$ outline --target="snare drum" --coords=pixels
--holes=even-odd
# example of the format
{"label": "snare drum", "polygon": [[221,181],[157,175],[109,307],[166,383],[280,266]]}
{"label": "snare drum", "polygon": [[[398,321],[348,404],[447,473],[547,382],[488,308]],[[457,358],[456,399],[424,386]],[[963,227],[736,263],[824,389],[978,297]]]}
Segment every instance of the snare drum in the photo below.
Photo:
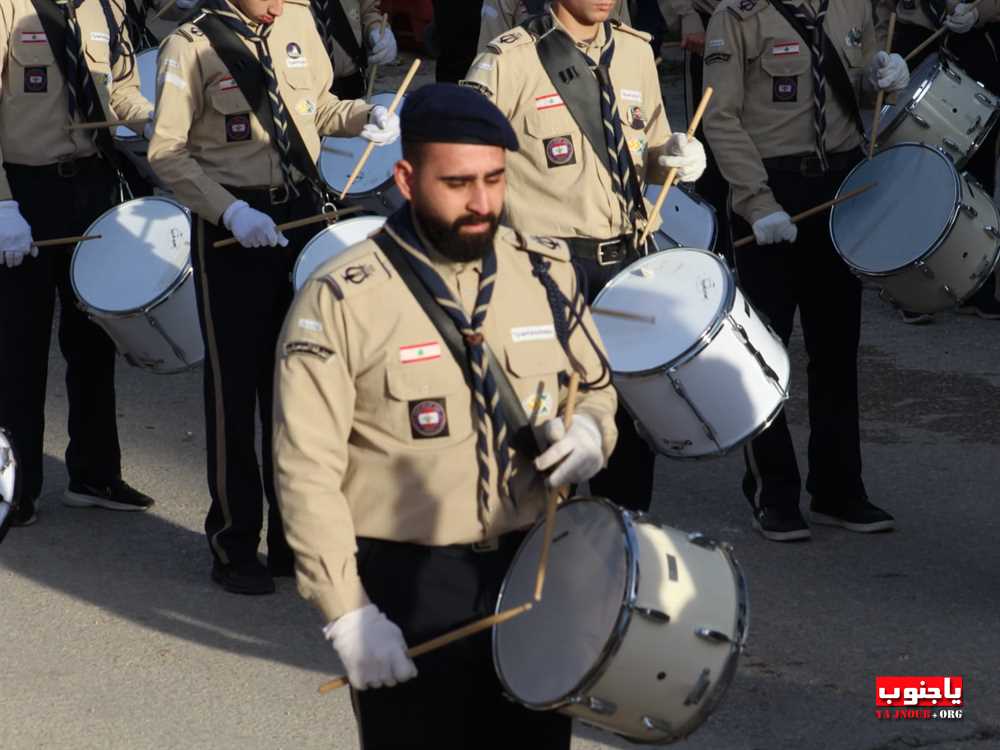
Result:
{"label": "snare drum", "polygon": [[[613,278],[594,301],[594,319],[606,347],[617,390],[656,451],[673,458],[695,458],[724,454],[758,435],[776,418],[788,396],[790,362],[783,345],[744,297],[727,267],[716,255],[700,249],[680,248],[658,252],[636,261]],[[653,324],[599,314],[602,307],[656,318]]]}
{"label": "snare drum", "polygon": [[[344,200],[345,205],[359,205],[369,212],[388,217],[405,203],[393,179],[394,164],[402,158],[402,143],[398,140],[393,143],[375,147]],[[360,137],[348,138],[323,137],[322,142],[319,170],[325,182],[338,198],[370,141]],[[371,104],[389,107],[395,95],[391,93],[379,93],[370,98]],[[401,112],[405,100],[405,96],[397,109],[397,115]]]}
{"label": "snare drum", "polygon": [[[643,515],[635,516],[602,499],[590,498],[570,501],[557,510],[543,598],[528,612],[493,629],[493,662],[504,690],[518,702],[533,710],[556,710],[636,742],[661,744],[681,738],[695,730],[718,704],[733,677],[749,627],[749,605],[745,581],[729,546],[654,523]],[[497,612],[532,601],[543,536],[543,523],[531,530],[516,554],[504,582],[497,605]]]}
{"label": "snare drum", "polygon": [[[134,165],[141,176],[151,184],[163,188],[164,186],[159,180],[149,165],[147,155],[149,143],[142,135],[137,135],[129,128],[119,125],[113,132],[114,144]],[[158,48],[151,48],[135,54],[134,59],[142,96],[151,102],[155,102]]]}
{"label": "snare drum", "polygon": [[1000,115],[1000,100],[956,65],[948,56],[935,54],[930,56],[912,72],[909,88],[898,95],[897,104],[883,107],[878,142],[881,148],[907,142],[924,143],[941,147],[960,169],[968,162],[985,140]]}
{"label": "snare drum", "polygon": [[296,261],[292,274],[293,285],[296,291],[300,289],[316,269],[328,260],[338,255],[347,249],[363,241],[379,230],[386,222],[385,216],[363,216],[340,221],[325,228],[314,236],[305,246]]}
{"label": "snare drum", "polygon": [[13,511],[16,506],[19,493],[17,470],[17,461],[14,446],[7,431],[0,427],[0,541],[2,541],[13,520]]}
{"label": "snare drum", "polygon": [[918,144],[899,144],[881,151],[870,161],[863,161],[847,176],[837,195],[874,183],[878,184],[860,196],[832,208],[830,220],[831,237],[838,253],[856,275],[880,285],[887,299],[908,311],[932,313],[948,309],[972,295],[989,277],[1000,256],[1000,219],[991,198],[969,175],[960,175],[947,155],[939,148]]}
{"label": "snare drum", "polygon": [[159,373],[171,373],[191,368],[205,357],[199,324],[190,254],[191,227],[189,212],[176,202],[163,197],[138,198],[112,208],[96,220],[87,230],[88,235],[101,235],[103,239],[80,242],[74,251],[70,272],[73,288],[85,312],[108,333],[120,352],[130,364]]}
{"label": "snare drum", "polygon": [[[718,224],[715,209],[695,192],[677,184],[670,190],[661,209],[662,224],[654,236],[660,248],[685,247],[714,250],[717,238]],[[655,204],[663,186],[650,184],[647,188],[645,195],[646,199]]]}

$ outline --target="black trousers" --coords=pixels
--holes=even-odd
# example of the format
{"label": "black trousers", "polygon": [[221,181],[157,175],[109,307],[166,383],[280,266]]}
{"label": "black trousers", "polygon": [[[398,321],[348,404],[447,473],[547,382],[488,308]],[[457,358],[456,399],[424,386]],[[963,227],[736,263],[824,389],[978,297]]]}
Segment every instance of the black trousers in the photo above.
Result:
{"label": "black trousers", "polygon": [[340,77],[335,76],[331,92],[340,99],[361,99],[365,97],[366,89],[366,83],[364,75],[359,71],[348,76]]}
{"label": "black trousers", "polygon": [[[534,750],[569,750],[571,737],[571,719],[560,714],[531,711],[505,698],[492,663],[490,634],[489,630],[416,659],[418,677],[394,687],[352,692],[362,750],[386,750],[400,748],[447,750],[530,748]],[[407,644],[411,647],[488,615],[494,612],[500,586],[523,534],[507,534],[496,552],[480,553],[455,547],[430,547],[362,538],[358,540],[358,571],[369,597],[402,631]]]}
{"label": "black trousers", "polygon": [[[861,285],[836,253],[829,234],[829,211],[798,224],[797,242],[764,246],[750,245],[735,251],[740,288],[753,305],[770,323],[786,346],[792,334],[795,313],[798,308],[808,357],[809,471],[805,487],[811,495],[846,501],[866,496],[861,474],[857,366],[861,311]],[[798,506],[801,482],[792,441],[783,411],[773,424],[745,448],[746,470],[742,489],[753,507]],[[768,181],[778,203],[791,215],[833,198],[848,171],[832,172],[820,177],[768,170]],[[734,228],[740,236],[753,234],[748,223],[734,216]]]}
{"label": "black trousers", "polygon": [[[38,258],[26,257],[20,266],[12,269],[0,264],[0,424],[10,431],[19,451],[19,473],[24,499],[35,500],[42,491],[44,412],[50,341],[56,293],[60,303],[58,338],[62,354],[67,363],[66,378],[69,406],[68,422],[69,442],[65,457],[70,479],[105,486],[121,475],[121,455],[117,431],[114,377],[116,348],[108,336],[78,308],[69,273],[73,245],[39,249]],[[79,173],[61,178],[54,168],[4,164],[13,195],[36,240],[84,234],[89,225],[112,205],[112,195],[117,182],[104,161],[96,157],[77,162]]]}
{"label": "black trousers", "polygon": [[438,55],[436,62],[436,81],[456,83],[465,77],[475,57],[478,45],[483,0],[433,0],[434,18],[434,29]]}
{"label": "black trousers", "polygon": [[[636,430],[635,420],[620,398],[616,417],[616,425],[619,433],[617,443],[606,468],[589,480],[590,494],[606,497],[622,507],[634,511],[648,511],[651,505],[655,464],[655,454]],[[601,266],[592,259],[574,258],[574,263],[586,281],[588,293],[588,304],[592,304],[594,299],[604,286],[627,265],[629,261]]]}
{"label": "black trousers", "polygon": [[[284,564],[293,558],[283,533],[274,484],[271,436],[275,350],[278,336],[293,295],[290,275],[300,249],[316,231],[315,225],[286,233],[290,243],[287,247],[244,248],[238,245],[213,249],[212,242],[232,236],[221,224],[217,226],[196,216],[192,249],[199,317],[207,351],[204,369],[204,400],[208,456],[207,463],[211,505],[204,524],[212,555],[222,564],[235,564],[255,559],[263,523],[263,499],[267,498],[269,562]],[[261,193],[229,188],[234,195],[271,216],[277,224],[315,213],[315,200],[307,187],[300,198],[274,206]],[[262,434],[260,461],[256,449],[255,417],[259,417]]]}

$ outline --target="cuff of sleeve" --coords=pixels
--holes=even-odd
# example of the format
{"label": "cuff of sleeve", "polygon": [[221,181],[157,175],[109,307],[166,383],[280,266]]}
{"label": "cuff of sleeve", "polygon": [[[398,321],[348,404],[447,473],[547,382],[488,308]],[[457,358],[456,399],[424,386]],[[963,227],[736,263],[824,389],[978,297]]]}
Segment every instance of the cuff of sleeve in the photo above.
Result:
{"label": "cuff of sleeve", "polygon": [[6,201],[13,200],[13,197],[11,189],[5,173],[1,167],[0,169],[0,201]]}
{"label": "cuff of sleeve", "polygon": [[218,226],[222,226],[222,218],[227,208],[238,199],[220,185],[215,184],[206,190],[205,199],[209,209],[202,217]]}
{"label": "cuff of sleeve", "polygon": [[579,413],[588,415],[595,421],[599,428],[602,438],[602,452],[604,456],[605,467],[613,451],[618,438],[618,431],[616,426],[614,413],[608,414],[602,412],[598,412],[581,406],[578,410]]}
{"label": "cuff of sleeve", "polygon": [[705,33],[705,29],[701,17],[696,13],[684,15],[681,19],[681,32],[682,38],[687,35],[692,34],[701,34]]}
{"label": "cuff of sleeve", "polygon": [[346,613],[367,606],[371,603],[355,570],[352,559],[351,570],[346,572],[337,583],[320,583],[307,577],[299,570],[297,574],[298,588],[300,595],[318,607],[328,622],[333,622]]}
{"label": "cuff of sleeve", "polygon": [[781,206],[774,198],[769,189],[767,191],[749,200],[746,205],[745,212],[740,212],[747,220],[751,225],[758,220],[766,216],[784,210]]}

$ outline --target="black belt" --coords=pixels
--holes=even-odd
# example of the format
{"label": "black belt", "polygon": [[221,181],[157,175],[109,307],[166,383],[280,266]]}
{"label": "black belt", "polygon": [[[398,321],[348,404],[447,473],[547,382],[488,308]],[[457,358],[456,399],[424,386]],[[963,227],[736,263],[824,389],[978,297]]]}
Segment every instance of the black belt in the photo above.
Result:
{"label": "black belt", "polygon": [[814,154],[805,154],[767,158],[763,159],[763,164],[766,170],[799,174],[806,177],[820,177],[833,172],[847,172],[857,165],[864,156],[860,149],[855,149],[849,151],[833,153],[827,155],[828,169],[824,171],[819,157]]}
{"label": "black belt", "polygon": [[634,251],[631,244],[631,236],[621,236],[615,238],[604,240],[577,237],[567,238],[562,238],[568,245],[573,256],[595,260],[598,265],[605,266],[623,262],[629,259],[630,254],[639,257]]}
{"label": "black belt", "polygon": [[[285,183],[277,186],[263,187],[250,187],[222,186],[240,200],[244,200],[253,207],[260,206],[276,206],[286,204],[295,196]],[[307,190],[308,186],[303,181],[296,185],[301,194],[303,190]]]}
{"label": "black belt", "polygon": [[463,554],[467,553],[482,554],[501,552],[510,553],[518,548],[526,536],[527,531],[514,531],[494,538],[478,542],[467,544],[448,545],[437,549]]}
{"label": "black belt", "polygon": [[13,163],[6,163],[5,168],[9,169],[30,171],[34,174],[67,178],[72,178],[84,172],[94,171],[99,168],[110,169],[110,165],[99,155],[94,155],[73,159],[64,159],[51,164],[43,165],[24,165]]}

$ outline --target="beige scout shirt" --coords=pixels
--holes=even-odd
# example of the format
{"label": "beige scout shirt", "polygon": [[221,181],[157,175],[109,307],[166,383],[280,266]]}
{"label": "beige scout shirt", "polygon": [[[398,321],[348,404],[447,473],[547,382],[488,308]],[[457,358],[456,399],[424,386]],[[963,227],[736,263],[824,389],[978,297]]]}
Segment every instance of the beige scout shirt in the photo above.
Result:
{"label": "beige scout shirt", "polygon": [[[725,179],[730,182],[733,210],[750,223],[781,209],[770,191],[762,159],[816,152],[813,106],[813,91],[810,48],[767,0],[725,0],[710,22],[706,38],[705,85],[716,89],[705,116],[704,128]],[[856,91],[860,97],[864,67],[877,51],[870,0],[841,0],[830,4],[824,27],[843,62]],[[828,84],[826,100],[826,146],[829,154],[858,148],[863,138],[851,114],[844,109]]]}
{"label": "beige scout shirt", "polygon": [[[525,232],[546,235],[608,239],[633,232],[628,217],[623,215],[607,169],[578,127],[539,60],[532,35],[519,26],[492,41],[488,50],[477,57],[462,84],[474,86],[490,98],[511,122],[519,138],[520,150],[507,156],[507,221]],[[615,87],[623,132],[640,180],[662,184],[666,173],[657,163],[671,132],[663,102],[648,35],[625,26],[614,26],[615,51],[609,75]],[[576,45],[589,57],[597,62],[606,43],[603,26],[594,41]],[[654,230],[660,225],[660,216],[649,216]]]}
{"label": "beige scout shirt", "polygon": [[[481,22],[479,38],[479,53],[484,52],[492,40],[522,22],[530,15],[523,0],[484,0],[481,13]],[[618,0],[615,7],[609,17],[626,25],[631,24],[627,0]]]}
{"label": "beige scout shirt", "polygon": [[[379,0],[328,0],[329,3],[340,2],[348,19],[351,29],[361,48],[368,46],[368,33],[371,28],[382,21],[383,16]],[[346,77],[358,71],[357,66],[339,44],[335,41],[333,63],[335,75],[339,77]]]}
{"label": "beige scout shirt", "polygon": [[679,16],[682,36],[705,33],[705,28],[700,13],[711,16],[719,5],[719,0],[657,0],[663,17],[668,20]]}
{"label": "beige scout shirt", "polygon": [[[878,0],[876,5],[877,37],[880,47],[884,49],[890,17],[894,11],[897,15],[897,22],[910,24],[934,31],[939,25],[924,12],[924,0]],[[982,0],[977,7],[979,17],[976,24],[977,28],[1000,20],[1000,0]],[[959,0],[947,0],[946,5],[949,13],[953,11]],[[961,44],[961,35],[952,35],[951,44]]]}
{"label": "beige scout shirt", "polygon": [[[31,0],[0,0],[0,58],[3,62],[0,98],[0,161],[26,165],[48,165],[63,159],[85,157],[97,153],[90,131],[69,129],[68,97],[61,71]],[[131,56],[120,55],[112,71],[110,60],[109,31],[104,13],[98,0],[85,0],[76,10],[85,49],[86,62],[90,70],[107,119],[125,119],[146,120],[153,106],[140,94],[138,74]],[[0,167],[0,200],[9,200],[12,196],[5,174]],[[121,21],[122,15],[117,6],[112,2],[113,14]],[[123,28],[122,40],[127,49],[131,46]]]}
{"label": "beige scout shirt", "polygon": [[[159,53],[156,128],[147,154],[152,168],[186,206],[214,224],[236,198],[222,186],[265,187],[283,184],[279,153],[272,143],[272,122],[267,96],[262,97],[260,108],[255,113],[200,29],[187,23],[165,39]],[[334,75],[307,2],[287,0],[268,38],[281,95],[313,160],[318,159],[321,135],[357,136],[365,124],[371,107],[362,100],[340,100],[328,92]],[[243,41],[256,57],[255,46]]]}
{"label": "beige scout shirt", "polygon": [[[331,619],[368,603],[355,567],[356,536],[432,545],[472,543],[531,525],[540,516],[546,497],[543,481],[529,461],[517,455],[512,464],[516,508],[496,495],[497,468],[491,458],[492,489],[485,531],[478,518],[476,436],[470,388],[437,331],[375,243],[369,239],[317,270],[295,299],[279,339],[274,418],[275,474],[286,534],[296,554],[299,590]],[[536,426],[556,417],[565,394],[558,386],[557,373],[568,371],[570,364],[555,336],[549,304],[514,231],[501,226],[495,245],[499,265],[484,335]],[[601,427],[605,458],[618,439],[614,421],[617,400],[614,388],[581,392],[576,412],[591,415]],[[473,308],[478,290],[480,263],[456,264],[434,254],[434,266],[468,312]],[[570,298],[576,282],[565,243],[530,237],[528,248],[551,259],[551,275]],[[599,360],[579,328],[571,338],[571,349],[585,380],[599,376]],[[587,311],[584,325],[600,340]]]}

